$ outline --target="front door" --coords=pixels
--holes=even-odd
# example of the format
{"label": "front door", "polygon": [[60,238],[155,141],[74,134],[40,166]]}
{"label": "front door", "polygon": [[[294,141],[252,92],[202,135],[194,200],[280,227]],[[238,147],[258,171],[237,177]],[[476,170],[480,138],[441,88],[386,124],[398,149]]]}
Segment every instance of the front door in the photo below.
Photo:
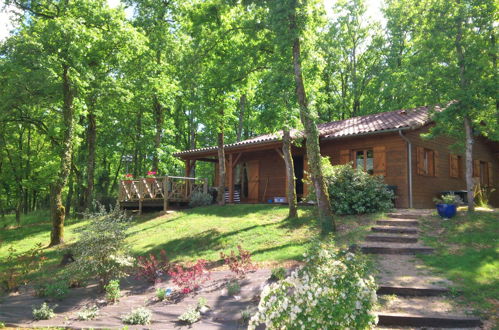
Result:
{"label": "front door", "polygon": [[251,202],[258,202],[259,198],[259,161],[257,160],[254,160],[246,162],[246,166],[248,178],[248,201]]}

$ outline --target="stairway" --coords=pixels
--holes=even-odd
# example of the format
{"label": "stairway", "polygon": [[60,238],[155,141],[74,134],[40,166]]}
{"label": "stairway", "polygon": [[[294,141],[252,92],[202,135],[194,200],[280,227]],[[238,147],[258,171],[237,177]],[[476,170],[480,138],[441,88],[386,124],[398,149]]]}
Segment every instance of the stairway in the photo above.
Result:
{"label": "stairway", "polygon": [[482,323],[479,318],[470,316],[469,311],[457,308],[453,305],[448,297],[450,282],[430,273],[419,259],[414,256],[418,254],[430,254],[434,252],[432,248],[425,246],[419,242],[419,220],[420,214],[401,211],[389,214],[387,219],[379,220],[371,229],[371,233],[360,246],[362,252],[376,255],[376,260],[380,271],[378,281],[379,285],[378,294],[381,306],[378,312],[379,321],[378,326],[385,329],[405,327],[416,328],[428,328],[479,329]]}

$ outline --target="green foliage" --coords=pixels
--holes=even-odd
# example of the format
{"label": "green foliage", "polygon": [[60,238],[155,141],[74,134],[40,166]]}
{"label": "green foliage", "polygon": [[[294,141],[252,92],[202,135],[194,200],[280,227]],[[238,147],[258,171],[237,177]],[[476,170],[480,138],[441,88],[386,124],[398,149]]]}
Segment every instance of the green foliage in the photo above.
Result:
{"label": "green foliage", "polygon": [[146,308],[142,307],[140,307],[133,310],[128,314],[125,315],[122,319],[123,323],[133,325],[147,325],[151,323],[152,316],[152,312]]}
{"label": "green foliage", "polygon": [[126,242],[128,225],[130,221],[128,217],[118,209],[108,213],[103,207],[99,212],[88,216],[89,220],[88,225],[78,229],[79,234],[79,238],[72,248],[75,261],[68,266],[73,274],[78,274],[88,278],[96,276],[103,288],[111,279],[117,279],[126,275],[133,264],[133,260],[129,254],[129,249]]}
{"label": "green foliage", "polygon": [[179,316],[179,320],[182,322],[189,324],[192,324],[200,320],[201,316],[201,315],[198,309],[193,307],[189,307],[186,312],[185,312]]}
{"label": "green foliage", "polygon": [[166,296],[166,289],[162,288],[158,288],[156,291],[156,298],[160,301],[161,301],[165,300]]}
{"label": "green foliage", "polygon": [[306,264],[292,273],[287,279],[266,286],[262,292],[258,310],[251,320],[248,329],[255,329],[260,323],[265,323],[268,328],[273,329],[291,328],[296,326],[308,329],[330,328],[339,329],[349,328],[356,329],[365,329],[374,328],[377,322],[377,317],[374,311],[377,302],[376,287],[373,277],[369,275],[367,265],[363,256],[337,250],[329,237],[325,242],[315,241],[306,256]]}
{"label": "green foliage", "polygon": [[53,310],[48,304],[44,302],[39,308],[33,308],[32,313],[34,320],[47,320],[52,318],[56,315],[55,314]]}
{"label": "green foliage", "polygon": [[208,307],[208,300],[204,297],[199,297],[198,300],[197,308],[200,309],[204,307]]}
{"label": "green foliage", "polygon": [[286,268],[282,267],[276,267],[278,268],[273,268],[271,271],[271,275],[270,279],[275,281],[282,280],[285,278],[286,278],[287,272]]}
{"label": "green foliage", "polygon": [[343,165],[333,166],[327,161],[324,172],[330,194],[331,205],[335,213],[343,215],[350,214],[360,214],[380,212],[391,209],[393,206],[392,200],[393,196],[393,192],[389,190],[381,177],[370,175],[363,171],[354,169],[351,165]]}
{"label": "green foliage", "polygon": [[239,293],[240,293],[241,288],[239,282],[236,280],[230,280],[226,285],[227,291],[229,296],[233,296],[238,294]]}
{"label": "green foliage", "polygon": [[194,192],[191,196],[191,198],[189,202],[189,207],[194,207],[207,206],[212,204],[213,198],[211,194],[200,192]]}
{"label": "green foliage", "polygon": [[118,302],[121,296],[120,285],[120,284],[119,280],[112,280],[105,286],[106,298],[109,302],[115,303]]}
{"label": "green foliage", "polygon": [[448,194],[446,195],[442,195],[441,198],[434,198],[434,202],[437,204],[449,204],[458,205],[462,203],[462,199],[457,195],[452,194]]}
{"label": "green foliage", "polygon": [[87,307],[84,308],[77,313],[77,319],[81,321],[93,320],[97,318],[99,315],[100,311],[98,307],[99,306],[94,305],[93,306]]}
{"label": "green foliage", "polygon": [[64,299],[69,293],[69,289],[67,281],[63,280],[57,280],[42,285],[36,288],[36,292],[37,296],[42,297],[46,297],[55,299],[60,300]]}

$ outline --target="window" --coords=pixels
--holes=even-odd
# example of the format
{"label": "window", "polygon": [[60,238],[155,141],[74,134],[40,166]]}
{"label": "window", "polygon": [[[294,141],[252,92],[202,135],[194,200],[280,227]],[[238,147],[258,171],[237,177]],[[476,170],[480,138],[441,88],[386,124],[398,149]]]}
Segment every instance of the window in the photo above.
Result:
{"label": "window", "polygon": [[355,160],[354,164],[355,168],[359,169],[363,169],[365,171],[369,174],[373,174],[374,172],[374,163],[373,150],[371,149],[366,149],[364,150],[360,150],[354,151]]}
{"label": "window", "polygon": [[449,156],[449,169],[450,177],[455,178],[461,178],[462,176],[462,157],[457,155],[451,154]]}
{"label": "window", "polygon": [[435,165],[436,164],[435,157],[435,151],[421,147],[417,147],[417,174],[425,176],[436,176]]}

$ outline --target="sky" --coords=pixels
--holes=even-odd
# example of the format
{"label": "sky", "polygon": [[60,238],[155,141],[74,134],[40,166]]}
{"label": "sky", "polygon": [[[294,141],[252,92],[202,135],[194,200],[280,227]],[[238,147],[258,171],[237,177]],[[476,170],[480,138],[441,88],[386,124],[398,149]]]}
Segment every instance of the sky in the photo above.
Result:
{"label": "sky", "polygon": [[[13,27],[11,19],[11,15],[9,12],[9,8],[4,8],[4,0],[0,0],[0,41],[1,41],[8,37]],[[380,9],[382,4],[382,0],[365,0],[367,8],[367,14],[373,19],[382,22],[382,17]],[[336,0],[323,0],[325,5],[326,10],[328,14],[331,15],[331,9]],[[115,7],[119,5],[120,0],[108,0],[108,2],[111,7]]]}

